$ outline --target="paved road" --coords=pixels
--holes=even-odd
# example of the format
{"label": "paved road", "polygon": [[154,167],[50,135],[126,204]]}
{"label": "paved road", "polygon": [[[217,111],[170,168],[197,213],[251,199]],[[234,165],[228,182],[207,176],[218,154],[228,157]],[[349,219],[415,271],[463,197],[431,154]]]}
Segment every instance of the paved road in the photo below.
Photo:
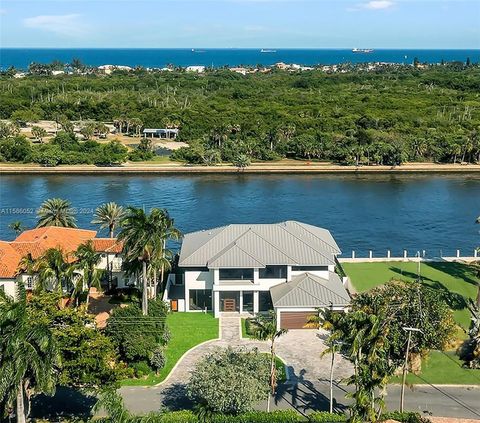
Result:
{"label": "paved road", "polygon": [[[287,365],[289,380],[279,387],[272,409],[295,409],[302,413],[307,413],[313,410],[329,410],[329,383],[325,378],[329,376],[330,357],[320,358],[320,354],[325,348],[321,337],[313,330],[291,330],[278,341],[277,352]],[[131,411],[139,414],[151,411],[159,411],[166,408],[175,409],[189,408],[191,404],[185,394],[185,385],[194,366],[206,354],[216,349],[229,346],[249,348],[257,348],[262,351],[268,351],[269,343],[240,339],[240,322],[238,317],[221,316],[221,339],[201,345],[187,354],[163,384],[153,387],[124,387],[120,389],[126,405]],[[406,393],[405,408],[427,415],[480,419],[480,388],[437,386],[418,386],[412,390],[407,388]],[[49,416],[55,416],[55,407],[67,405],[73,410],[82,408],[86,413],[93,403],[92,399],[80,395],[67,390],[60,390],[54,399],[42,399],[36,403],[35,414],[40,417],[43,411],[49,410]],[[346,409],[347,402],[345,395],[347,391],[345,386],[336,384],[334,388],[335,408],[338,412]],[[350,363],[338,356],[335,362],[334,370],[336,377],[340,379],[351,374],[352,369]],[[391,385],[388,389],[386,400],[388,409],[399,409],[399,386]],[[264,409],[266,404],[258,404],[257,409]]]}

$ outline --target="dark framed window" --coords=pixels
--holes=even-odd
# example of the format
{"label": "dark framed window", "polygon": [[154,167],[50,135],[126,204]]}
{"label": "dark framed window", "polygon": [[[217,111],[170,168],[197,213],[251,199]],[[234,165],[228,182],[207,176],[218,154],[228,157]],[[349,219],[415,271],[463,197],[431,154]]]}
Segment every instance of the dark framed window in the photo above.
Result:
{"label": "dark framed window", "polygon": [[287,275],[287,267],[285,266],[273,265],[269,265],[264,268],[260,268],[259,271],[259,278],[264,279],[286,279]]}
{"label": "dark framed window", "polygon": [[253,292],[251,291],[243,291],[243,311],[253,313],[254,310],[253,305]]}
{"label": "dark framed window", "polygon": [[219,279],[222,280],[253,280],[253,269],[235,268],[231,268],[233,269],[220,269],[219,272]]}
{"label": "dark framed window", "polygon": [[189,292],[189,310],[204,310],[205,308],[208,310],[212,310],[212,291],[207,289],[190,289]]}
{"label": "dark framed window", "polygon": [[304,271],[306,272],[311,271],[328,271],[328,266],[292,266],[292,271]]}
{"label": "dark framed window", "polygon": [[269,311],[273,309],[273,305],[270,293],[269,291],[260,291],[259,294],[259,312],[264,312]]}

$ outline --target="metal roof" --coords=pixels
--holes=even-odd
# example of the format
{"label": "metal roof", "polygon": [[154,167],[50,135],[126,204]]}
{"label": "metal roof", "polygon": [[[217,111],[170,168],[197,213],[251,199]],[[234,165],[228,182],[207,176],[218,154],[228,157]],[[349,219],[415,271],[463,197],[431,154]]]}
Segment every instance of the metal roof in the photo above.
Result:
{"label": "metal roof", "polygon": [[310,308],[335,306],[336,307],[349,305],[350,298],[341,281],[338,275],[330,271],[328,280],[309,273],[304,273],[293,278],[292,281],[279,284],[270,288],[270,291],[274,307],[308,307]]}
{"label": "metal roof", "polygon": [[180,267],[239,268],[262,268],[268,265],[318,266],[335,264],[335,255],[340,254],[339,248],[329,231],[325,229],[295,221],[287,221],[273,224],[233,224],[208,230],[186,234],[183,240],[179,262]]}

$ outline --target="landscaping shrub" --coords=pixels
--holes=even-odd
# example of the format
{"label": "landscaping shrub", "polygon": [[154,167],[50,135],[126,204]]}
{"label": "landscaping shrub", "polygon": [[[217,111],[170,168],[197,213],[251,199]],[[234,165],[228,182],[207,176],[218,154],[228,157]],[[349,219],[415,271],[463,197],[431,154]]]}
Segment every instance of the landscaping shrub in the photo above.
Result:
{"label": "landscaping shrub", "polygon": [[166,358],[164,350],[162,347],[157,347],[153,352],[150,358],[150,364],[153,369],[157,372],[161,370],[165,366],[166,362]]}
{"label": "landscaping shrub", "polygon": [[342,414],[333,413],[325,412],[321,411],[323,412],[314,412],[308,415],[308,422],[323,423],[346,422],[347,420],[346,416]]}
{"label": "landscaping shrub", "polygon": [[394,411],[392,412],[388,412],[381,415],[381,421],[385,421],[390,419],[392,420],[396,420],[403,423],[430,423],[430,420],[421,416],[420,414],[412,412],[406,412]]}
{"label": "landscaping shrub", "polygon": [[165,327],[162,336],[162,343],[163,345],[167,345],[169,342],[171,338],[171,332],[167,325]]}
{"label": "landscaping shrub", "polygon": [[237,423],[288,423],[303,422],[304,418],[299,414],[292,410],[280,410],[271,412],[258,411],[254,411],[235,416],[233,421]]}
{"label": "landscaping shrub", "polygon": [[134,370],[136,378],[140,378],[147,375],[151,372],[151,369],[147,362],[143,361],[139,361],[141,362],[136,362],[131,364]]}
{"label": "landscaping shrub", "polygon": [[187,391],[190,398],[202,407],[212,412],[230,414],[238,414],[250,411],[255,403],[268,398],[270,369],[269,368],[269,357],[256,351],[234,350],[229,348],[225,350],[219,350],[208,355],[197,364],[193,372],[187,387]]}

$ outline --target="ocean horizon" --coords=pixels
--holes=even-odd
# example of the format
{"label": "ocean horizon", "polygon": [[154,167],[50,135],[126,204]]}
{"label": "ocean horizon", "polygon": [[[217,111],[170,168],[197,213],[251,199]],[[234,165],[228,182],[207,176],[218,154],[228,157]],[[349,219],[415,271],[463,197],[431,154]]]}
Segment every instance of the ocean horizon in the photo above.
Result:
{"label": "ocean horizon", "polygon": [[354,53],[352,49],[316,48],[265,48],[269,52],[264,52],[259,48],[100,48],[0,48],[0,68],[6,69],[12,66],[18,69],[27,69],[31,62],[50,63],[55,60],[67,63],[71,62],[74,58],[80,59],[84,64],[91,66],[98,66],[108,64],[116,65],[152,67],[163,67],[171,64],[177,66],[188,66],[199,65],[216,67],[231,66],[240,66],[271,65],[278,62],[293,63],[306,66],[319,65],[330,65],[344,63],[383,62],[405,64],[411,64],[416,57],[420,62],[433,63],[456,61],[464,62],[469,58],[472,63],[480,62],[480,49],[375,49],[370,53]]}

